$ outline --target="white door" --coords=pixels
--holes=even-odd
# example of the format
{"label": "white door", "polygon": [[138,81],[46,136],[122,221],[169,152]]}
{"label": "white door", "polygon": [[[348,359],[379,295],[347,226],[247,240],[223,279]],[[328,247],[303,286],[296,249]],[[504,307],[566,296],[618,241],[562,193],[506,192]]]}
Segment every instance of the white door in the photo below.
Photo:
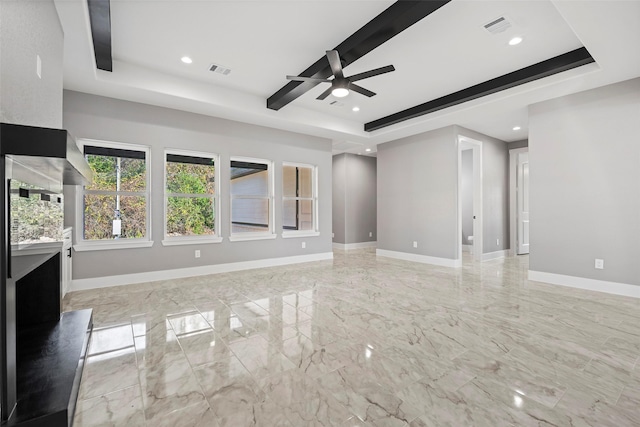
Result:
{"label": "white door", "polygon": [[529,254],[529,159],[528,152],[518,153],[517,174],[517,255]]}

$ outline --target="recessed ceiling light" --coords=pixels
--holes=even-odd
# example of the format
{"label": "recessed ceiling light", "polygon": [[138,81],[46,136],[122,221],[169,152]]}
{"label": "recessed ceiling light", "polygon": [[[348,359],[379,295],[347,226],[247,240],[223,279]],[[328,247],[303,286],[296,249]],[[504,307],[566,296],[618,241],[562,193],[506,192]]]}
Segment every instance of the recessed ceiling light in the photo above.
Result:
{"label": "recessed ceiling light", "polygon": [[517,131],[521,129],[521,127],[519,126],[515,126],[511,129],[514,131]]}
{"label": "recessed ceiling light", "polygon": [[365,151],[367,152],[371,152],[372,151],[371,148],[366,148]]}
{"label": "recessed ceiling light", "polygon": [[193,62],[191,58],[187,56],[183,56],[181,59],[182,62],[186,64],[191,64]]}
{"label": "recessed ceiling light", "polygon": [[508,43],[509,45],[514,46],[519,44],[523,41],[522,37],[515,36],[517,37],[513,37]]}
{"label": "recessed ceiling light", "polygon": [[352,108],[353,113],[354,112],[356,112],[360,111],[360,108],[356,106]]}

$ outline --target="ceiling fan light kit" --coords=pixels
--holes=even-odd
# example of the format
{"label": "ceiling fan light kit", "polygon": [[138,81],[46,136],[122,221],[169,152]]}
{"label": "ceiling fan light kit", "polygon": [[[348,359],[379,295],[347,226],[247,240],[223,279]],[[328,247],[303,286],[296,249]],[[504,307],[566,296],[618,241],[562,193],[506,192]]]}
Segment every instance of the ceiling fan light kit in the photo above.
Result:
{"label": "ceiling fan light kit", "polygon": [[333,79],[331,89],[331,94],[336,97],[340,98],[345,97],[349,94],[349,82],[346,80]]}
{"label": "ceiling fan light kit", "polygon": [[377,94],[352,82],[360,80],[395,71],[393,64],[364,72],[348,77],[344,77],[342,65],[337,50],[326,51],[326,56],[329,62],[333,75],[333,79],[328,79],[300,76],[286,76],[287,80],[317,83],[330,83],[331,87],[318,96],[316,99],[323,100],[330,95],[340,98],[347,96],[352,91],[359,93],[368,97],[372,97]]}

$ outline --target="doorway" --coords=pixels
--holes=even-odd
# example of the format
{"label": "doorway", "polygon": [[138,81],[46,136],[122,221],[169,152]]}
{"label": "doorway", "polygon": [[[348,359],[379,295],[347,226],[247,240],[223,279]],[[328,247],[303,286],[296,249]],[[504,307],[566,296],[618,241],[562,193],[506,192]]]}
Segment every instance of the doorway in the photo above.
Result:
{"label": "doorway", "polygon": [[458,258],[461,266],[463,249],[470,252],[474,261],[482,261],[483,246],[482,227],[482,142],[458,135],[458,207],[457,211],[458,221],[457,245],[458,251]]}
{"label": "doorway", "polygon": [[510,230],[511,240],[510,244],[512,255],[520,255],[529,254],[530,249],[529,238],[529,160],[528,148],[521,148],[510,151]]}

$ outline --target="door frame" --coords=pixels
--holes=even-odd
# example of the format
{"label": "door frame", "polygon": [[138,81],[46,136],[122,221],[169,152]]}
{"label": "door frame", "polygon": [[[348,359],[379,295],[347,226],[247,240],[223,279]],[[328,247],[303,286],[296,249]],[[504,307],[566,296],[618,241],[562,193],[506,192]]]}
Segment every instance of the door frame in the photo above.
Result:
{"label": "door frame", "polygon": [[509,150],[509,199],[510,245],[509,256],[517,256],[517,242],[518,244],[517,235],[518,231],[517,226],[517,178],[518,156],[521,153],[530,152],[528,147]]}
{"label": "door frame", "polygon": [[482,217],[483,211],[482,188],[483,184],[482,163],[482,141],[476,140],[462,135],[458,135],[457,142],[458,171],[457,194],[457,242],[456,246],[457,250],[457,259],[461,266],[462,260],[462,196],[461,192],[462,180],[462,151],[471,149],[473,153],[473,210],[476,217],[474,221],[473,257],[475,261],[482,261],[483,251],[483,221]]}

